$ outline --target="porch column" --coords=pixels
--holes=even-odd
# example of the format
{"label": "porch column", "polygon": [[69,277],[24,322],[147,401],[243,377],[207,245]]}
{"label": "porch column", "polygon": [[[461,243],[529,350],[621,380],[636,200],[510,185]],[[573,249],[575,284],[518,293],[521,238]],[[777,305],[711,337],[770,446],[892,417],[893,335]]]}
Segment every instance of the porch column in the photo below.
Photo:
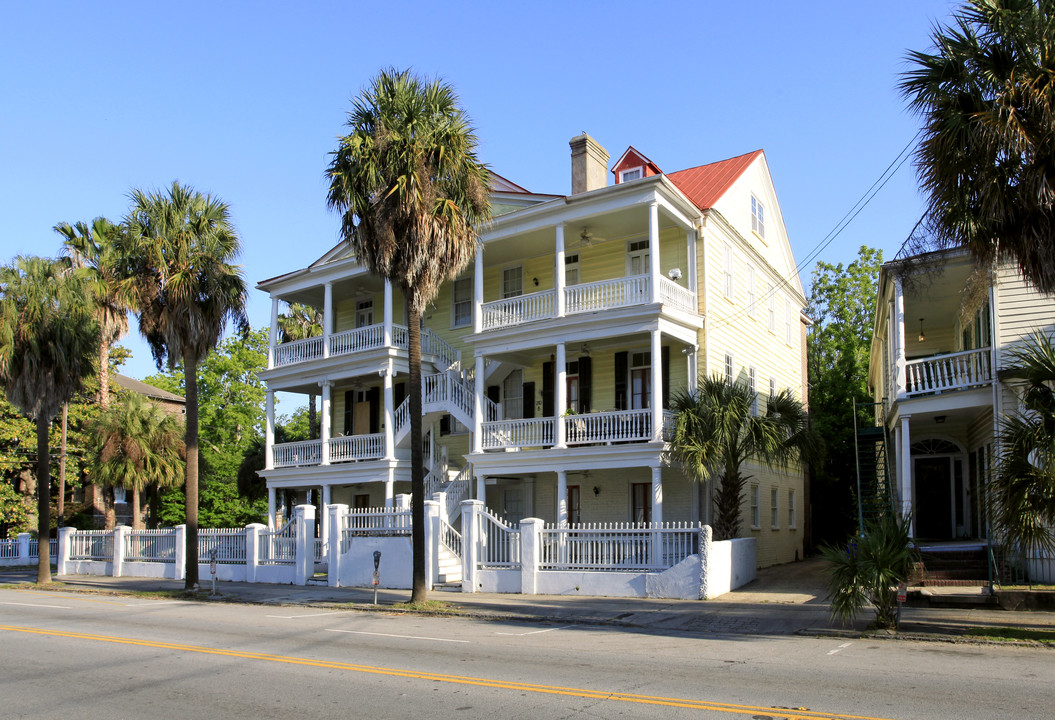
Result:
{"label": "porch column", "polygon": [[652,302],[659,302],[661,274],[660,263],[660,247],[658,221],[658,205],[655,201],[649,204],[649,218],[648,222],[649,242],[649,268]]}
{"label": "porch column", "polygon": [[655,524],[661,524],[663,521],[663,501],[662,478],[662,468],[658,466],[651,468],[652,498],[651,522]]}
{"label": "porch column", "polygon": [[321,457],[321,465],[330,465],[330,459],[331,413],[330,411],[332,382],[328,380],[320,381],[322,392],[320,415]]}
{"label": "porch column", "polygon": [[329,506],[332,501],[332,486],[326,483],[322,488],[322,502],[319,537],[323,540],[324,548],[325,548],[329,535],[330,519]]}
{"label": "porch column", "polygon": [[384,347],[392,347],[393,343],[393,291],[391,281],[386,278],[384,282],[383,335],[383,339]]}
{"label": "porch column", "polygon": [[326,282],[324,285],[324,300],[323,321],[324,325],[323,329],[324,333],[323,357],[327,359],[330,355],[330,338],[333,332],[333,309],[332,282]]}
{"label": "porch column", "polygon": [[[902,415],[901,420],[900,446],[898,446],[899,458],[899,480],[901,500],[901,508],[902,514],[910,514],[913,509],[913,484],[910,425],[910,416]],[[910,528],[910,536],[915,537],[915,520],[913,516]]]}
{"label": "porch column", "polygon": [[[483,280],[483,249],[482,245],[477,251],[475,259],[474,274],[473,328],[474,333],[480,333],[482,329]],[[478,376],[482,380],[482,377]]]}
{"label": "porch column", "polygon": [[567,408],[566,363],[566,345],[562,342],[556,345],[555,367],[555,400],[556,424],[555,445],[559,448],[567,447],[565,419],[564,414]]}
{"label": "porch column", "polygon": [[486,507],[486,476],[482,475],[476,475],[476,495],[475,499],[481,502]]}
{"label": "porch column", "polygon": [[[695,242],[697,233],[694,227],[686,231],[686,237],[687,265],[685,278],[688,289],[692,292],[694,299],[698,298],[697,291],[697,267],[696,244]],[[698,299],[695,305],[696,312],[699,310]]]}
{"label": "porch column", "polygon": [[564,470],[557,470],[557,522],[558,526],[566,526],[568,522],[567,487],[567,472]]}
{"label": "porch column", "polygon": [[906,377],[906,350],[905,315],[903,284],[900,277],[895,276],[894,283],[894,312],[891,321],[894,325],[895,355],[895,381],[896,385],[894,389],[896,398],[905,398],[907,386]]}
{"label": "porch column", "polygon": [[387,367],[383,370],[384,424],[384,457],[389,460],[394,459],[394,436],[395,432],[394,421],[394,398],[393,377],[394,373],[393,362],[391,358],[387,361]]}
{"label": "porch column", "polygon": [[385,481],[385,499],[384,506],[387,508],[392,508],[394,504],[394,467],[389,467],[387,471],[387,477]]}
{"label": "porch column", "polygon": [[653,442],[662,441],[663,435],[662,369],[661,332],[658,328],[651,331],[651,396],[650,400],[652,437]]}
{"label": "porch column", "polygon": [[275,435],[275,404],[274,391],[269,388],[266,390],[265,411],[266,416],[265,425],[265,469],[273,469],[273,450]]}
{"label": "porch column", "polygon": [[278,336],[278,331],[279,299],[273,296],[271,312],[269,342],[268,349],[267,366],[269,370],[274,367],[274,357]]}
{"label": "porch column", "polygon": [[686,348],[687,378],[687,389],[690,394],[694,394],[698,388],[698,379],[699,375],[698,366],[698,355],[699,347],[695,345]]}
{"label": "porch column", "polygon": [[557,317],[563,317],[566,313],[566,306],[565,289],[566,283],[565,262],[564,226],[562,222],[556,226],[556,237],[555,270],[554,274],[555,280],[556,302],[555,306]]}
{"label": "porch column", "polygon": [[483,397],[484,399],[485,381],[484,377],[485,369],[485,357],[479,354],[475,359],[474,382],[474,423],[472,439],[472,453],[482,453],[482,425],[487,419],[485,415]]}
{"label": "porch column", "polygon": [[277,496],[276,488],[268,485],[268,514],[267,512],[268,529],[274,530],[276,526]]}

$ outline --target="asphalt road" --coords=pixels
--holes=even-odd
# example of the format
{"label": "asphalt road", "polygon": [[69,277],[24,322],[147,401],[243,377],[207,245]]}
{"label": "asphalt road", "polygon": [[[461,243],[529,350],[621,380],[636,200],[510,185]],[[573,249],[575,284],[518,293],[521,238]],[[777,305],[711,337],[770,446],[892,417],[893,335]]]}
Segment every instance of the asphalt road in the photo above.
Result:
{"label": "asphalt road", "polygon": [[508,623],[302,608],[234,605],[0,589],[0,646],[5,657],[0,682],[0,717],[9,718],[349,718],[564,718],[568,717],[925,718],[1051,717],[1055,706],[1055,657],[1049,649],[832,638],[695,635],[636,632],[617,628]]}

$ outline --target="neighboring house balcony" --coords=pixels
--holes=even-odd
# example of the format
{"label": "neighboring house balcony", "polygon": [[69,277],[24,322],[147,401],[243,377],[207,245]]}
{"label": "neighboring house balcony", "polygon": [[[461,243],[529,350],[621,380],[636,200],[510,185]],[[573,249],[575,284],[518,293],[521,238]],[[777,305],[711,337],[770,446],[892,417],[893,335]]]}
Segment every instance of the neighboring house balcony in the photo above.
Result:
{"label": "neighboring house balcony", "polygon": [[554,417],[501,420],[482,423],[482,450],[516,450],[558,447],[558,439],[564,437],[563,447],[573,448],[579,446],[611,446],[617,444],[653,442],[666,436],[673,421],[674,413],[667,411],[662,412],[663,424],[659,439],[652,430],[652,411],[647,408],[638,410],[595,412]]}

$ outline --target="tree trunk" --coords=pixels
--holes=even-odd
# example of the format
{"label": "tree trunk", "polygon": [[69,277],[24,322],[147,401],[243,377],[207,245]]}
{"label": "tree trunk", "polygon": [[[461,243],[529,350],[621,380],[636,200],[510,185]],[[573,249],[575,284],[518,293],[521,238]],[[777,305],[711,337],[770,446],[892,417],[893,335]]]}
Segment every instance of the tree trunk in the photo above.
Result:
{"label": "tree trunk", "polygon": [[148,524],[151,529],[157,529],[159,524],[160,487],[156,483],[150,485],[148,491]]}
{"label": "tree trunk", "polygon": [[421,603],[427,600],[425,564],[424,475],[422,444],[422,397],[421,374],[420,314],[415,308],[415,291],[410,288],[407,292],[408,312],[409,409],[412,483],[412,538],[413,566],[411,603]]}
{"label": "tree trunk", "polygon": [[64,523],[65,478],[66,470],[67,442],[68,416],[68,403],[64,403],[62,408],[61,431],[58,487],[58,503],[57,508],[58,522],[58,526],[62,527]]}
{"label": "tree trunk", "polygon": [[37,483],[38,505],[38,584],[51,583],[50,562],[50,485],[49,462],[49,420],[41,414],[36,418],[37,442]]}
{"label": "tree trunk", "polygon": [[116,504],[114,486],[107,485],[102,488],[102,492],[104,509],[104,530],[113,530],[116,526]]}
{"label": "tree trunk", "polygon": [[185,443],[186,447],[185,498],[186,540],[186,563],[185,590],[195,590],[199,583],[198,532],[198,414],[197,370],[198,358],[193,352],[184,352],[183,360],[185,377],[186,415]]}
{"label": "tree trunk", "polygon": [[109,381],[109,343],[105,341],[100,343],[99,362],[99,375],[100,385],[99,404],[101,409],[105,411],[110,408]]}
{"label": "tree trunk", "polygon": [[135,530],[139,530],[143,529],[141,517],[140,496],[140,491],[138,486],[134,485],[132,489],[132,528]]}

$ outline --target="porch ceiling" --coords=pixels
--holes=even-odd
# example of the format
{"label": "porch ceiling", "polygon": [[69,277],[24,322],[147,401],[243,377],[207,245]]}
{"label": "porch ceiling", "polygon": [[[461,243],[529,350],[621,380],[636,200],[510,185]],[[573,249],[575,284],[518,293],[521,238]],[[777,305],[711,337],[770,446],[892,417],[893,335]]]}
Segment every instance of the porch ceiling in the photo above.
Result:
{"label": "porch ceiling", "polygon": [[[371,293],[384,291],[384,278],[367,273],[363,273],[337,280],[333,284],[333,297],[335,301],[341,298],[353,296],[357,293]],[[320,280],[319,284],[279,295],[280,299],[289,302],[299,303],[322,309],[324,305],[324,281]]]}
{"label": "porch ceiling", "polygon": [[967,281],[973,270],[971,265],[963,263],[950,263],[940,272],[922,272],[912,275],[912,282],[906,284],[905,303],[906,326],[910,330],[918,330],[919,318],[923,318],[924,328],[948,325],[955,322],[959,316]]}

